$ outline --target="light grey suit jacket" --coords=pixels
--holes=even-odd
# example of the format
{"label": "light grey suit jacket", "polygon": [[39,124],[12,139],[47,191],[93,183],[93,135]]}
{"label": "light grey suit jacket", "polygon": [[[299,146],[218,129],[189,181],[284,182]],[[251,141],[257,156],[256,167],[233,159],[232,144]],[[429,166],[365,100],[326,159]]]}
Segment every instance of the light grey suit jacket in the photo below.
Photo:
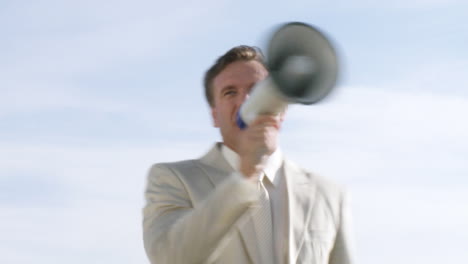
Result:
{"label": "light grey suit jacket", "polygon": [[[201,159],[154,165],[149,172],[147,187],[145,195],[147,204],[144,208],[143,233],[145,249],[152,264],[226,263],[241,264],[245,263],[262,264],[257,249],[257,241],[250,218],[256,209],[259,195],[255,185],[242,178],[240,174],[236,173],[223,157],[218,144]],[[346,202],[343,192],[334,184],[301,169],[289,161],[285,160],[283,166],[287,184],[289,221],[288,263],[333,264],[351,264],[350,245],[348,240]]]}

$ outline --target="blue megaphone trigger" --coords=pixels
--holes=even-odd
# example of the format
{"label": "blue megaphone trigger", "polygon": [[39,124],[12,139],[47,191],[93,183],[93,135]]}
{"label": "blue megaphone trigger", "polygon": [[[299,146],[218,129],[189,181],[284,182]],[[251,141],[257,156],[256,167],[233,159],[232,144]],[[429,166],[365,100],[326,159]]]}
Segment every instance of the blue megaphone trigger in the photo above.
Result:
{"label": "blue megaphone trigger", "polygon": [[244,121],[240,115],[240,111],[237,112],[236,122],[238,127],[242,130],[246,129],[247,128],[247,124]]}

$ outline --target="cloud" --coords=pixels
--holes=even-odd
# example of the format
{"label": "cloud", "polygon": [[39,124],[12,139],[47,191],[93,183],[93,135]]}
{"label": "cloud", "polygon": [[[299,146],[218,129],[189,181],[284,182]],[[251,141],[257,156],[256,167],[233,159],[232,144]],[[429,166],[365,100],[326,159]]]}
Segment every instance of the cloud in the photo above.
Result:
{"label": "cloud", "polygon": [[[208,145],[198,142],[181,142],[169,145],[162,142],[143,148],[136,147],[130,148],[109,147],[103,148],[43,145],[15,144],[2,142],[0,156],[2,163],[0,170],[0,187],[8,189],[0,197],[0,217],[5,220],[0,227],[1,236],[0,243],[3,254],[0,258],[0,262],[16,264],[23,263],[58,263],[62,262],[73,263],[107,262],[120,263],[147,263],[142,244],[141,217],[143,202],[143,194],[148,169],[153,163],[200,156],[200,149],[208,149]],[[29,253],[23,254],[26,249]]]}
{"label": "cloud", "polygon": [[[130,3],[126,1],[88,1],[65,4],[59,1],[48,1],[40,3],[9,3],[1,11],[0,21],[14,29],[0,27],[0,32],[5,33],[7,41],[0,44],[0,54],[3,59],[0,63],[0,117],[5,125],[5,119],[15,118],[29,122],[39,119],[53,119],[53,115],[64,113],[81,111],[83,119],[91,113],[120,115],[126,117],[132,114],[143,123],[150,124],[163,123],[175,126],[166,115],[162,115],[164,106],[172,105],[168,93],[175,93],[171,87],[186,87],[200,82],[200,75],[195,79],[180,80],[161,73],[161,69],[166,69],[164,73],[169,72],[165,56],[171,55],[171,61],[178,57],[179,47],[189,39],[197,38],[205,30],[207,21],[216,20],[227,5],[225,1],[207,1],[206,4],[215,8],[216,13],[194,2],[181,5],[175,2],[163,4],[152,1],[139,1]],[[181,97],[182,104],[193,101],[193,96]],[[14,131],[15,125],[7,124],[4,131]],[[55,125],[60,125],[61,121],[54,118]],[[134,74],[146,70],[149,74]],[[54,130],[52,125],[51,136]]]}
{"label": "cloud", "polygon": [[114,188],[140,188],[143,183],[147,171],[152,163],[193,157],[201,155],[200,149],[208,149],[210,145],[186,139],[180,141],[167,143],[162,140],[146,147],[120,147],[66,146],[17,144],[1,143],[1,149],[0,156],[3,161],[0,173],[5,176],[15,172],[20,172],[24,175],[29,174],[46,176],[52,179],[59,180],[73,189],[94,190],[96,196],[104,192],[98,191],[105,187],[111,179],[113,183],[113,189],[108,191],[118,194],[120,192]]}
{"label": "cloud", "polygon": [[[199,157],[210,147],[218,133],[209,127],[209,116],[203,105],[194,106],[194,92],[169,97],[170,88],[192,87],[196,78],[188,74],[183,80],[164,75],[169,81],[140,80],[135,86],[149,83],[142,89],[116,95],[120,72],[129,72],[136,65],[150,68],[152,74],[161,75],[153,66],[166,67],[168,53],[193,44],[185,40],[203,38],[208,24],[220,30],[218,22],[228,10],[226,2],[213,1],[207,4],[174,2],[163,4],[153,1],[86,1],[70,3],[61,1],[9,3],[0,16],[0,29],[8,38],[0,44],[0,80],[0,115],[3,129],[0,145],[0,187],[7,190],[0,195],[1,217],[4,223],[0,227],[1,263],[145,263],[140,226],[146,173],[152,163]],[[305,167],[346,185],[354,198],[354,213],[362,263],[381,263],[384,255],[388,263],[435,263],[468,259],[462,247],[468,236],[463,224],[468,220],[464,207],[468,199],[462,187],[467,185],[468,125],[464,122],[468,107],[466,92],[466,61],[460,60],[426,64],[406,76],[396,76],[393,83],[379,83],[375,86],[344,86],[326,103],[315,106],[292,106],[288,114],[282,137],[285,154]],[[354,8],[439,7],[459,4],[459,1],[428,1],[377,3],[361,1],[339,4]],[[51,125],[46,129],[16,130],[15,123],[5,123],[13,119],[19,122],[43,122]],[[250,27],[231,17],[226,17],[240,36]],[[103,84],[95,80],[103,76],[115,81]],[[210,36],[215,39],[235,33],[224,32]],[[199,67],[200,62],[192,63],[192,57],[185,66]],[[41,133],[49,138],[34,137]],[[173,99],[181,99],[176,107]]]}
{"label": "cloud", "polygon": [[[462,121],[468,110],[468,98],[418,92],[404,92],[396,89],[392,90],[374,89],[370,87],[342,87],[331,101],[322,105],[305,107],[294,107],[289,111],[286,132],[283,136],[284,145],[294,153],[294,157],[310,168],[322,170],[347,181],[361,179],[384,181],[393,180],[418,183],[423,180],[428,183],[447,181],[462,181],[461,175],[468,173],[468,167],[463,160],[468,153],[468,125]],[[441,172],[445,174],[444,178],[440,177]]]}
{"label": "cloud", "polygon": [[2,81],[8,88],[2,91],[2,97],[0,97],[0,118],[14,114],[29,113],[37,113],[42,110],[51,110],[62,111],[65,109],[77,109],[88,110],[106,113],[124,112],[129,110],[129,106],[122,102],[108,98],[104,98],[100,96],[93,95],[84,91],[80,91],[78,86],[65,83],[60,83],[60,81],[39,81],[39,82],[24,80],[9,80],[7,79]]}
{"label": "cloud", "polygon": [[[157,56],[162,55],[176,42],[191,32],[190,28],[184,25],[190,24],[194,27],[199,22],[198,18],[208,11],[195,5],[184,5],[177,8],[149,6],[148,9],[135,9],[136,5],[132,5],[131,11],[123,9],[128,5],[121,6],[120,13],[132,12],[136,13],[124,19],[115,17],[110,21],[88,27],[83,30],[69,31],[65,33],[60,31],[45,32],[41,34],[16,34],[10,40],[12,44],[28,42],[33,45],[16,45],[9,53],[6,60],[0,65],[0,69],[8,76],[13,74],[38,78],[51,77],[75,76],[84,73],[90,73],[130,61],[149,59],[154,60]],[[57,18],[58,22],[73,23],[77,21],[84,23],[89,19],[81,13],[92,2],[76,10],[71,6],[61,8],[63,14]],[[53,27],[57,21],[51,21],[40,12],[45,7],[41,7],[33,12],[29,9],[16,11],[20,16],[29,10],[32,16],[47,21],[45,27]],[[91,10],[97,14],[89,14],[90,18],[97,18],[107,17],[108,11],[108,5],[116,6],[112,1]],[[9,22],[14,25],[21,22],[14,16]],[[153,8],[157,9],[157,14],[147,12]]]}
{"label": "cloud", "polygon": [[468,70],[468,58],[462,58],[457,60],[439,60],[436,62],[418,65],[414,70],[399,77],[399,79],[391,83],[384,85],[388,89],[396,89],[409,91],[413,93],[417,92],[430,94],[434,95],[439,94],[443,94],[457,96],[463,96],[468,98],[468,79],[465,74]]}
{"label": "cloud", "polygon": [[[352,195],[358,242],[364,263],[374,263],[379,256],[386,256],[391,261],[401,260],[395,251],[403,251],[407,259],[418,260],[417,255],[425,248],[438,247],[439,252],[454,253],[453,258],[464,259],[463,251],[456,252],[440,243],[424,243],[429,233],[443,240],[462,241],[466,235],[463,225],[467,217],[462,208],[468,198],[459,187],[461,182],[455,174],[442,174],[434,169],[457,165],[460,174],[468,171],[464,161],[466,146],[466,125],[456,117],[466,110],[466,98],[459,97],[374,89],[367,87],[343,87],[332,100],[323,105],[304,107],[291,107],[282,140],[286,155],[307,167],[339,182],[346,183]],[[121,263],[145,261],[141,240],[140,222],[146,173],[152,163],[198,157],[211,145],[211,136],[197,140],[182,135],[170,141],[156,136],[148,146],[79,146],[1,142],[0,144],[2,165],[0,176],[3,181],[20,172],[23,176],[13,181],[8,181],[8,188],[23,195],[20,205],[7,200],[2,202],[2,219],[9,219],[2,228],[3,239],[11,242],[2,247],[6,253],[1,261],[11,263],[28,263],[33,256],[38,263],[59,262],[72,258],[71,263],[96,261]],[[49,195],[27,191],[36,187],[45,187]],[[19,254],[21,248],[33,249],[29,255]],[[49,199],[62,199],[62,203],[52,204]],[[433,253],[432,258],[436,261],[442,254]],[[453,141],[458,141],[456,146],[447,145]],[[456,234],[452,232],[457,229],[461,230]]]}
{"label": "cloud", "polygon": [[446,188],[440,186],[429,188],[421,186],[387,185],[380,184],[376,185],[357,185],[353,190],[353,209],[355,232],[358,244],[359,261],[363,263],[439,263],[448,261],[455,262],[464,262],[468,261],[468,255],[463,248],[468,237],[468,230],[465,224],[468,220],[468,212],[465,208],[468,196],[462,186]]}
{"label": "cloud", "polygon": [[[0,228],[2,235],[0,241],[2,252],[0,259],[3,263],[19,264],[24,263],[87,263],[100,262],[105,263],[109,262],[118,263],[147,263],[143,249],[140,224],[141,210],[124,204],[95,201],[95,204],[84,207],[54,208],[45,207],[29,208],[2,208],[0,215],[4,220]],[[29,254],[24,254],[25,250]]]}
{"label": "cloud", "polygon": [[383,8],[381,9],[389,8],[393,8],[397,9],[404,8],[434,8],[449,7],[457,5],[463,5],[466,3],[461,0],[421,0],[401,1],[397,1],[377,2],[369,0],[358,0],[353,2],[345,1],[337,1],[337,6],[344,7],[349,7],[361,9],[362,8]]}

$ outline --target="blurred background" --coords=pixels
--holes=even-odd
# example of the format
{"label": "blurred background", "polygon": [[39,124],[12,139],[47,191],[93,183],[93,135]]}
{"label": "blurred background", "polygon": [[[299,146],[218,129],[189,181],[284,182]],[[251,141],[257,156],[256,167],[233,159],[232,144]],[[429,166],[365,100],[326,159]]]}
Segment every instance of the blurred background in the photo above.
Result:
{"label": "blurred background", "polygon": [[202,90],[202,75],[217,57],[235,45],[244,44],[264,47],[273,28],[284,22],[302,21],[319,27],[333,40],[341,56],[342,70],[338,88],[326,102],[312,106],[294,106],[289,109],[281,138],[283,152],[302,166],[344,185],[351,195],[358,263],[368,264],[419,263],[468,263],[468,59],[468,3],[460,0],[401,0],[382,2],[359,0],[320,0],[262,1],[226,0],[198,1],[100,0],[60,1],[56,0],[26,1],[1,0],[0,8],[0,263],[16,264],[31,263],[148,263],[143,249],[141,223],[146,174],[152,163],[200,157],[221,137],[213,127]]}

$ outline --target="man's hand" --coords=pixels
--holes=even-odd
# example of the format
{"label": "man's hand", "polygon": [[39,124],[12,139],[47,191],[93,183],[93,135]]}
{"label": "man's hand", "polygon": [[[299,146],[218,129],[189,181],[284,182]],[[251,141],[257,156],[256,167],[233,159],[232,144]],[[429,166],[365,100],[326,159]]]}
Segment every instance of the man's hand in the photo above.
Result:
{"label": "man's hand", "polygon": [[241,131],[239,146],[240,166],[240,171],[246,178],[254,180],[261,172],[264,169],[266,161],[271,154],[277,149],[277,138],[281,123],[281,117],[278,115],[261,115],[254,120],[244,131]]}

